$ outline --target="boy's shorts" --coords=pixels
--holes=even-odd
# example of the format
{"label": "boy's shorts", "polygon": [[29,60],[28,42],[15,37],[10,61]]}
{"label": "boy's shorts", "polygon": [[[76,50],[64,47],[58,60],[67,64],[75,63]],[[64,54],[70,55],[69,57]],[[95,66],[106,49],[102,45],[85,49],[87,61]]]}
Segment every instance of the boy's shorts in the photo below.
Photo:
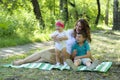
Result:
{"label": "boy's shorts", "polygon": [[[89,58],[84,58],[80,59],[76,59],[80,61],[80,64],[82,62],[85,66],[86,64],[86,62],[91,61],[89,62],[93,61]],[[74,61],[75,61],[75,60],[74,59]]]}

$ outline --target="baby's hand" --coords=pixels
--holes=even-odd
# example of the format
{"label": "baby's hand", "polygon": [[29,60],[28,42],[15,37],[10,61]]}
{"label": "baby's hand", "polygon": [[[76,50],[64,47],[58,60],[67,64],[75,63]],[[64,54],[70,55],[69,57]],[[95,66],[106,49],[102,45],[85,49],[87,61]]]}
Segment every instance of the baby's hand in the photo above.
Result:
{"label": "baby's hand", "polygon": [[61,41],[61,38],[60,37],[56,37],[55,40],[57,42]]}
{"label": "baby's hand", "polygon": [[59,39],[58,35],[55,35],[53,38],[54,41],[57,42],[59,41]]}

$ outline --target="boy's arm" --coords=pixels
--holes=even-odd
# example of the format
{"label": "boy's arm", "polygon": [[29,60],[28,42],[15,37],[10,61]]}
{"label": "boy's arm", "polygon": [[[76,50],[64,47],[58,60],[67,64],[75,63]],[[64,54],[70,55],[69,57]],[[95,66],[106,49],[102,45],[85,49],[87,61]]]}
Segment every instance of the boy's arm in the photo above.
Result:
{"label": "boy's arm", "polygon": [[76,56],[75,59],[87,58],[91,58],[91,54],[90,51],[87,51],[87,54],[83,56]]}
{"label": "boy's arm", "polygon": [[77,53],[75,49],[72,53],[72,58],[73,60],[76,56],[76,52]]}

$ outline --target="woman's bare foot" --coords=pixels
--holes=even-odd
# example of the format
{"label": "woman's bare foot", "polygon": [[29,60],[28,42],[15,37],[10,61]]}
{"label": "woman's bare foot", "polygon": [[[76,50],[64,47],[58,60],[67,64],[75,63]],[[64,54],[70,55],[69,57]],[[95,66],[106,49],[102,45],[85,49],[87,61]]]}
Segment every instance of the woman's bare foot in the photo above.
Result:
{"label": "woman's bare foot", "polygon": [[20,65],[24,63],[24,62],[21,58],[21,60],[14,61],[13,64],[14,65]]}

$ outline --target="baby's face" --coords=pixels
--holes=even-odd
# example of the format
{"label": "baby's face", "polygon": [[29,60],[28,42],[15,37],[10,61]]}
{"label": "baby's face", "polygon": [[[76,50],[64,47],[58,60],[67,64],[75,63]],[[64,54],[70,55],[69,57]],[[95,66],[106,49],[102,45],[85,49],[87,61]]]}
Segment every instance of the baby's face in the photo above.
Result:
{"label": "baby's face", "polygon": [[64,29],[63,28],[58,26],[56,26],[56,30],[60,31]]}

